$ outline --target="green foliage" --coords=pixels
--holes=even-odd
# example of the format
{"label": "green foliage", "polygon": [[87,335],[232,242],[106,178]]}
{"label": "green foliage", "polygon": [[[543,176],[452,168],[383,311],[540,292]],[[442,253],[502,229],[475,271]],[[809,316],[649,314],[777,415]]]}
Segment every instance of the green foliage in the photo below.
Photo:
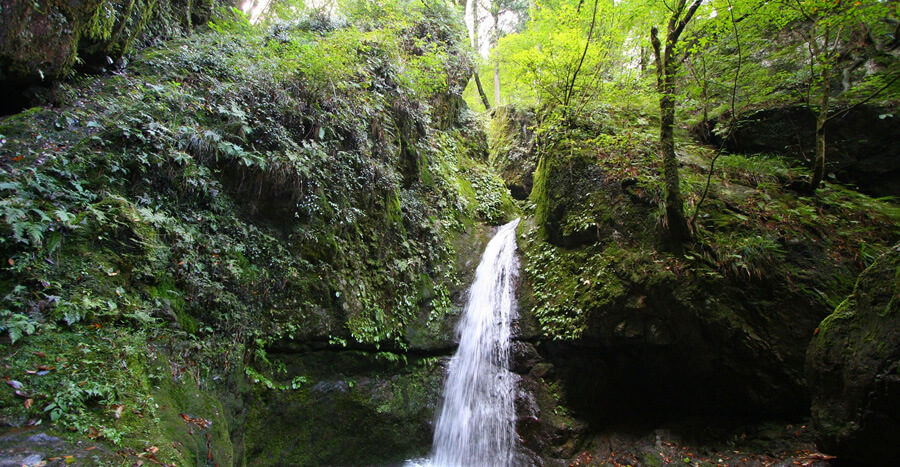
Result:
{"label": "green foliage", "polygon": [[[718,233],[708,238],[704,238],[704,247],[701,251],[709,262],[713,263],[720,272],[733,279],[750,281],[764,278],[772,271],[774,266],[783,256],[785,252],[780,243],[776,239],[769,235],[764,236],[730,232],[731,233]],[[687,255],[687,259],[693,259],[692,255]]]}
{"label": "green foliage", "polygon": [[[479,131],[474,127],[435,129],[433,122],[459,120],[444,104],[459,98],[461,76],[468,76],[468,55],[459,49],[461,35],[455,11],[441,2],[396,2],[397,10],[359,28],[365,18],[352,15],[328,28],[310,27],[311,21],[256,27],[235,11],[220,13],[207,32],[142,52],[124,72],[61,85],[57,108],[35,110],[0,120],[0,156],[8,163],[0,175],[0,246],[4,263],[0,276],[0,335],[3,356],[43,351],[57,344],[69,370],[43,375],[31,410],[4,399],[4,416],[27,413],[30,418],[137,448],[141,433],[158,442],[166,435],[149,431],[154,377],[149,360],[170,358],[174,379],[184,372],[203,385],[232,370],[278,389],[300,389],[303,374],[287,382],[259,377],[277,369],[267,350],[273,342],[332,335],[337,342],[356,342],[400,351],[407,347],[409,327],[420,322],[436,334],[456,309],[449,298],[460,285],[450,240],[478,219],[497,222],[514,209],[502,181],[491,174],[462,133]],[[132,420],[133,408],[147,420]],[[127,406],[118,419],[114,406]]]}
{"label": "green foliage", "polygon": [[26,314],[20,313],[15,313],[6,308],[22,309],[27,301],[23,295],[27,288],[21,285],[16,285],[10,293],[3,298],[3,309],[0,309],[0,332],[6,331],[13,345],[24,336],[34,334],[41,324]]}
{"label": "green foliage", "polygon": [[725,154],[720,157],[717,162],[718,169],[722,171],[722,178],[731,181],[750,186],[757,186],[764,183],[776,184],[791,179],[792,171],[784,159],[775,156],[757,155],[749,156]]}
{"label": "green foliage", "polygon": [[609,82],[619,79],[630,81],[634,77],[620,68],[626,60],[624,52],[626,38],[625,10],[612,2],[599,2],[596,23],[591,31],[592,5],[545,2],[538,2],[529,12],[530,19],[523,31],[502,37],[493,53],[504,71],[500,82],[507,83],[507,94],[513,101],[528,102],[567,114],[577,114],[596,104],[595,99],[603,97]]}

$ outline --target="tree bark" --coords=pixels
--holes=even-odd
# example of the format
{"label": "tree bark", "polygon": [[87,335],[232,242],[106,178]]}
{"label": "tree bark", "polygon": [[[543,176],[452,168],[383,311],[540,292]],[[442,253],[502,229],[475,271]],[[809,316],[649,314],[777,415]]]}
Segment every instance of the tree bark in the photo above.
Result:
{"label": "tree bark", "polygon": [[486,95],[479,77],[477,69],[473,74],[478,92],[485,107],[487,111],[491,110],[491,106],[488,98]]}
{"label": "tree bark", "polygon": [[680,178],[678,168],[678,162],[674,142],[675,100],[674,96],[675,88],[675,71],[668,68],[674,68],[671,63],[667,63],[664,80],[664,91],[660,97],[660,113],[661,117],[660,130],[660,150],[663,161],[664,173],[666,222],[669,232],[674,240],[683,242],[690,239],[691,235],[683,209],[683,200],[680,190]]}
{"label": "tree bark", "polygon": [[[469,32],[470,34],[471,45],[477,55],[480,55],[479,48],[478,32],[479,28],[478,3],[471,0],[466,0],[467,10],[471,8],[471,10],[473,17],[473,25]],[[480,80],[478,67],[476,61],[476,69],[473,74],[473,75],[479,95],[487,111],[491,110],[489,99],[487,97]]]}
{"label": "tree bark", "polygon": [[829,90],[827,88],[823,90],[820,104],[821,106],[816,119],[815,150],[812,179],[809,188],[810,193],[814,193],[819,187],[824,177],[826,154],[825,128],[828,118],[828,102],[829,98],[828,94]]}
{"label": "tree bark", "polygon": [[664,174],[666,225],[672,240],[682,243],[691,239],[692,235],[685,216],[680,188],[680,180],[677,158],[674,145],[675,97],[675,78],[679,62],[674,56],[674,49],[682,32],[703,0],[694,0],[685,12],[686,0],[678,0],[667,25],[666,43],[664,49],[658,37],[658,31],[656,27],[651,28],[651,43],[654,50],[657,78],[657,90],[660,95],[660,151],[663,162]]}
{"label": "tree bark", "polygon": [[825,137],[825,126],[828,120],[829,106],[830,83],[831,75],[828,68],[824,67],[821,74],[822,84],[821,94],[819,104],[819,110],[816,119],[815,150],[812,179],[810,182],[809,191],[812,195],[818,189],[824,177],[825,169],[826,150]]}

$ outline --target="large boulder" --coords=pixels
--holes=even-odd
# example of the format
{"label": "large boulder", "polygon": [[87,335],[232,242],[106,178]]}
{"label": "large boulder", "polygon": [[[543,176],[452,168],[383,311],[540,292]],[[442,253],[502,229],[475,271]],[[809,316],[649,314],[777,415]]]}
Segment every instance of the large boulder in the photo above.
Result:
{"label": "large boulder", "polygon": [[818,444],[821,450],[858,462],[878,464],[894,456],[896,443],[900,436],[900,245],[896,245],[862,273],[852,294],[828,317],[822,321],[817,334],[808,347],[807,358],[807,376],[812,394],[812,416]]}
{"label": "large boulder", "polygon": [[[900,196],[900,127],[896,121],[900,115],[894,116],[894,109],[872,105],[863,105],[830,120],[826,126],[826,170],[840,181],[858,185],[862,191],[878,196]],[[794,158],[805,164],[810,164],[815,147],[815,115],[807,108],[800,106],[787,106],[760,110],[742,119],[731,137],[724,143],[730,152],[747,154],[754,153],[776,153]],[[707,143],[723,144],[709,129],[716,126],[718,122],[709,122],[701,128],[695,128],[694,134]]]}
{"label": "large boulder", "polygon": [[[385,352],[365,352],[337,349],[271,353],[271,360],[284,367],[284,371],[273,374],[273,384],[255,384],[249,403],[245,437],[247,464],[253,465],[399,465],[408,459],[425,456],[431,448],[435,413],[439,406],[448,359],[432,356],[407,360],[398,355]],[[255,377],[262,383],[263,377]]]}
{"label": "large boulder", "polygon": [[71,1],[49,0],[30,1],[12,0],[1,0],[0,5],[0,81],[14,84],[39,83],[45,80],[49,81],[65,75],[75,62],[78,43],[80,37],[102,4],[102,0],[75,0]]}

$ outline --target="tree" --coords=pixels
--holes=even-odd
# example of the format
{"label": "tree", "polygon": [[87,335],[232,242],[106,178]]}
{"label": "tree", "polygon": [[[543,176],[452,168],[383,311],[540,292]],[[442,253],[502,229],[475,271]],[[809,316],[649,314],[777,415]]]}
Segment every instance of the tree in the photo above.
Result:
{"label": "tree", "polygon": [[[468,27],[471,45],[477,56],[480,47],[479,36],[480,23],[479,4],[474,0],[466,0],[466,17],[470,14],[473,16],[471,27]],[[489,111],[491,106],[480,79],[478,66],[476,66],[473,72],[473,77],[475,81],[478,93],[486,110]]]}
{"label": "tree", "polygon": [[677,161],[674,144],[675,94],[675,81],[680,62],[676,55],[676,47],[681,35],[703,1],[695,0],[688,8],[686,0],[676,0],[674,7],[670,8],[671,14],[668,21],[664,46],[659,40],[657,27],[651,27],[651,42],[654,50],[660,111],[660,150],[663,161],[664,173],[666,225],[673,240],[683,243],[692,237],[684,212]]}
{"label": "tree", "polygon": [[[828,121],[846,112],[833,113],[832,108],[838,79],[845,91],[850,88],[850,74],[859,64],[859,60],[846,60],[845,57],[852,56],[852,52],[855,33],[868,30],[866,24],[876,24],[889,16],[890,9],[885,2],[874,0],[783,0],[769,5],[768,15],[784,30],[790,30],[803,46],[806,61],[805,92],[803,98],[807,106],[815,115],[815,149],[813,161],[813,173],[808,189],[813,193],[820,185],[825,175],[826,147],[826,125]],[[870,92],[860,103],[870,100],[896,82],[899,74],[878,89]]]}
{"label": "tree", "polygon": [[[500,25],[500,19],[502,14],[509,13],[513,13],[521,20],[523,16],[522,12],[526,10],[528,6],[527,0],[490,0],[482,4],[482,8],[486,9],[491,18],[491,27],[490,42],[491,48],[495,48],[500,38],[503,34]],[[495,55],[493,59],[494,69],[494,89],[495,105],[500,107],[501,103],[500,68],[500,59]]]}
{"label": "tree", "polygon": [[532,101],[548,115],[553,114],[552,121],[570,122],[588,106],[596,104],[603,88],[603,81],[626,68],[620,59],[624,53],[627,31],[623,23],[626,12],[612,0],[598,0],[577,5],[569,2],[539,2],[529,11],[530,19],[523,31],[507,35],[501,39],[495,52],[497,57],[504,66],[504,72],[511,89],[507,93],[520,101]]}

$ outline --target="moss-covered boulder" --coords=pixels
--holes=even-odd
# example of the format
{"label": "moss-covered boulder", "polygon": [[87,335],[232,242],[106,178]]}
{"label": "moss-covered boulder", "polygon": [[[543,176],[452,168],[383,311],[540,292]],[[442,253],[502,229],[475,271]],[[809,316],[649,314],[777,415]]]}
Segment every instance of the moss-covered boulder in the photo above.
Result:
{"label": "moss-covered boulder", "polygon": [[283,364],[284,371],[272,376],[273,380],[258,384],[265,376],[258,375],[250,403],[246,432],[246,461],[250,465],[397,465],[409,459],[426,455],[431,447],[435,411],[440,402],[446,360],[435,357],[420,358],[409,360],[399,354],[335,349],[311,350],[272,354],[273,361]]}
{"label": "moss-covered boulder", "polygon": [[[900,143],[895,106],[864,105],[851,108],[846,114],[829,120],[826,129],[828,133],[828,170],[840,181],[857,185],[866,192],[878,196],[900,196],[900,187],[898,175],[900,171]],[[724,142],[710,130],[717,127],[722,128],[727,124],[725,120],[700,123],[695,128],[695,132],[700,139],[715,144],[723,144],[732,152],[748,154],[765,152],[783,154],[803,163],[807,160],[807,153],[815,144],[815,116],[804,106],[786,106],[762,109],[742,119],[730,138]]]}
{"label": "moss-covered boulder", "polygon": [[[676,253],[663,242],[661,167],[652,144],[636,131],[622,131],[617,135],[589,134],[572,129],[558,134],[548,133],[531,196],[535,217],[522,223],[520,238],[524,269],[520,300],[523,318],[523,337],[533,342],[542,359],[554,369],[543,373],[533,388],[552,387],[558,407],[537,411],[537,420],[526,423],[534,446],[547,458],[555,459],[566,453],[553,440],[552,419],[562,410],[588,426],[584,440],[618,420],[643,420],[652,423],[692,416],[740,418],[746,416],[801,417],[809,406],[804,370],[807,345],[820,321],[852,290],[853,282],[872,253],[897,242],[896,208],[840,187],[829,187],[816,199],[800,199],[781,187],[789,182],[790,171],[771,159],[754,160],[737,156],[720,156],[708,196],[697,217],[695,242]],[[704,148],[685,148],[681,154],[683,189],[689,199],[698,200],[706,182]]]}
{"label": "moss-covered boulder", "polygon": [[882,256],[861,275],[852,294],[827,318],[820,325],[816,336],[809,345],[807,356],[807,376],[812,394],[812,416],[817,435],[817,443],[822,450],[854,461],[879,464],[895,455],[895,443],[900,437],[900,244]]}

